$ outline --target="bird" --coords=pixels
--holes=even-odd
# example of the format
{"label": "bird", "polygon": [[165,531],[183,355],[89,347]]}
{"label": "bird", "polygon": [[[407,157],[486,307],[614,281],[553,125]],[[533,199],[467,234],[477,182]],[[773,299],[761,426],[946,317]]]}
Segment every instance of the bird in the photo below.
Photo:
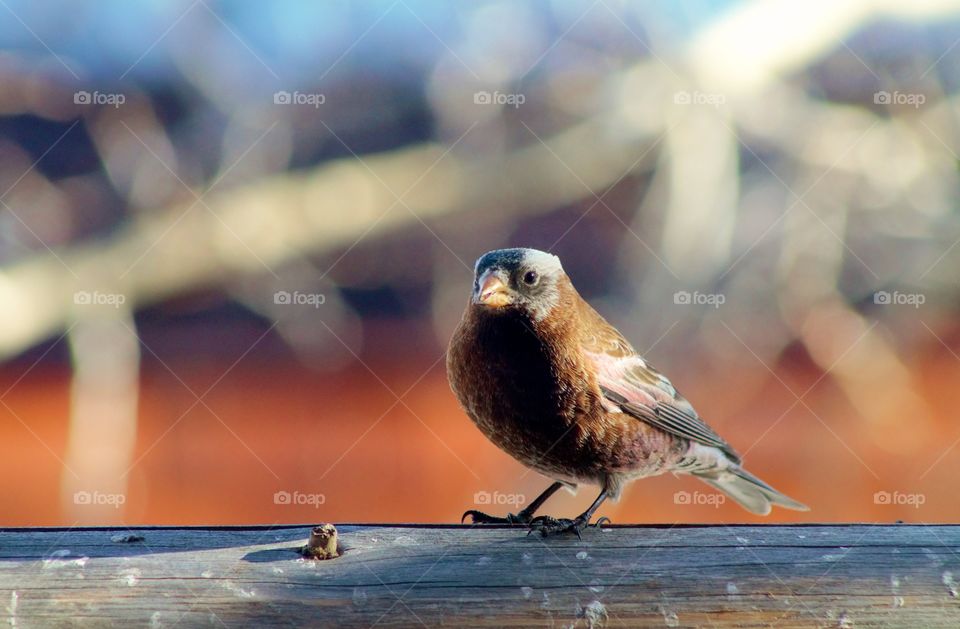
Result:
{"label": "bird", "polygon": [[[450,385],[466,414],[491,442],[526,466],[555,482],[517,514],[496,517],[477,510],[466,510],[461,521],[471,518],[473,524],[523,524],[545,536],[580,530],[609,520],[603,517],[591,525],[591,519],[605,500],[618,500],[626,483],[669,472],[692,475],[726,494],[750,513],[767,515],[773,505],[803,511],[809,507],[781,493],[743,468],[741,456],[700,417],[674,385],[639,354],[623,335],[581,297],[555,255],[528,247],[488,251],[476,261],[470,299],[448,347],[446,367]],[[600,486],[600,493],[587,510],[573,519],[534,515],[551,496],[564,486],[574,491],[580,484]]]}

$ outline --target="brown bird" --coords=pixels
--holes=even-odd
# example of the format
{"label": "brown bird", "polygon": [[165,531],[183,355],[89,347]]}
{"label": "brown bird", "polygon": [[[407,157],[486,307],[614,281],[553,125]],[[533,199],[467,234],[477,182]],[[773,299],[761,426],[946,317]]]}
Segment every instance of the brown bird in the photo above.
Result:
{"label": "brown bird", "polygon": [[[580,297],[555,256],[535,249],[504,249],[485,253],[476,263],[472,295],[447,352],[447,370],[451,386],[469,417],[493,443],[528,467],[556,481],[519,513],[498,518],[472,509],[464,513],[477,523],[527,524],[544,535],[567,531],[580,532],[606,498],[617,500],[626,482],[667,472],[692,474],[723,492],[751,513],[768,514],[773,505],[804,511],[808,507],[780,493],[741,467],[741,456],[700,418],[688,401],[681,397],[668,379],[646,362],[620,333]],[[580,483],[599,485],[602,492],[586,511],[572,520],[533,515],[539,507],[563,485],[573,488]]]}

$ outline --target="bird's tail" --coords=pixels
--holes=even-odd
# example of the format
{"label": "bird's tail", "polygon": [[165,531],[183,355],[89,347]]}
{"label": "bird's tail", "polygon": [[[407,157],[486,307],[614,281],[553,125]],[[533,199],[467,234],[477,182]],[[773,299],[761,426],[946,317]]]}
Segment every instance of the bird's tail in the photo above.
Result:
{"label": "bird's tail", "polygon": [[801,511],[808,511],[809,507],[779,492],[763,481],[737,465],[731,465],[725,469],[696,472],[692,473],[708,484],[721,491],[739,504],[745,509],[755,514],[766,515],[771,511],[771,504],[790,509]]}

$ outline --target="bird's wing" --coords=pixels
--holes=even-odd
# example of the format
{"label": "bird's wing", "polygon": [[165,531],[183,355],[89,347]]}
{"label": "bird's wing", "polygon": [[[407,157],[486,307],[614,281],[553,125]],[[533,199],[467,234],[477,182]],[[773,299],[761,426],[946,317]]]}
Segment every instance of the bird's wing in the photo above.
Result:
{"label": "bird's wing", "polygon": [[626,413],[669,433],[702,444],[720,449],[735,463],[740,463],[740,458],[733,448],[700,418],[689,402],[679,394],[668,379],[645,361],[616,329],[584,302],[585,309],[581,313],[586,332],[581,340],[582,353],[594,366],[600,388],[605,398]]}

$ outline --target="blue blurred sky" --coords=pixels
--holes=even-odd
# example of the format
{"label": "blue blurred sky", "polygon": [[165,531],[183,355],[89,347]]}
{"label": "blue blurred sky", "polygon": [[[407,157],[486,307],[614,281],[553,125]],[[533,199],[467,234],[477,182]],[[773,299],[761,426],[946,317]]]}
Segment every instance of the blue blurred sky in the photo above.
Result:
{"label": "blue blurred sky", "polygon": [[[173,50],[208,61],[213,56],[242,69],[249,80],[260,81],[257,65],[267,79],[300,82],[315,79],[349,49],[346,67],[362,66],[369,71],[395,72],[399,69],[419,66],[458,41],[472,12],[498,3],[405,0],[337,1],[283,0],[271,2],[188,0],[182,2],[109,0],[92,3],[75,0],[41,3],[24,0],[5,0],[0,6],[0,48],[48,57],[50,47],[72,71],[86,80],[112,81],[125,74],[139,81],[168,80],[175,69],[171,55]],[[735,3],[731,1],[655,2],[636,5],[609,0],[603,3],[641,37],[651,17],[668,30],[671,38],[682,39]],[[609,12],[592,0],[561,2],[504,2],[533,17],[545,36],[556,38],[587,13],[609,18]]]}

